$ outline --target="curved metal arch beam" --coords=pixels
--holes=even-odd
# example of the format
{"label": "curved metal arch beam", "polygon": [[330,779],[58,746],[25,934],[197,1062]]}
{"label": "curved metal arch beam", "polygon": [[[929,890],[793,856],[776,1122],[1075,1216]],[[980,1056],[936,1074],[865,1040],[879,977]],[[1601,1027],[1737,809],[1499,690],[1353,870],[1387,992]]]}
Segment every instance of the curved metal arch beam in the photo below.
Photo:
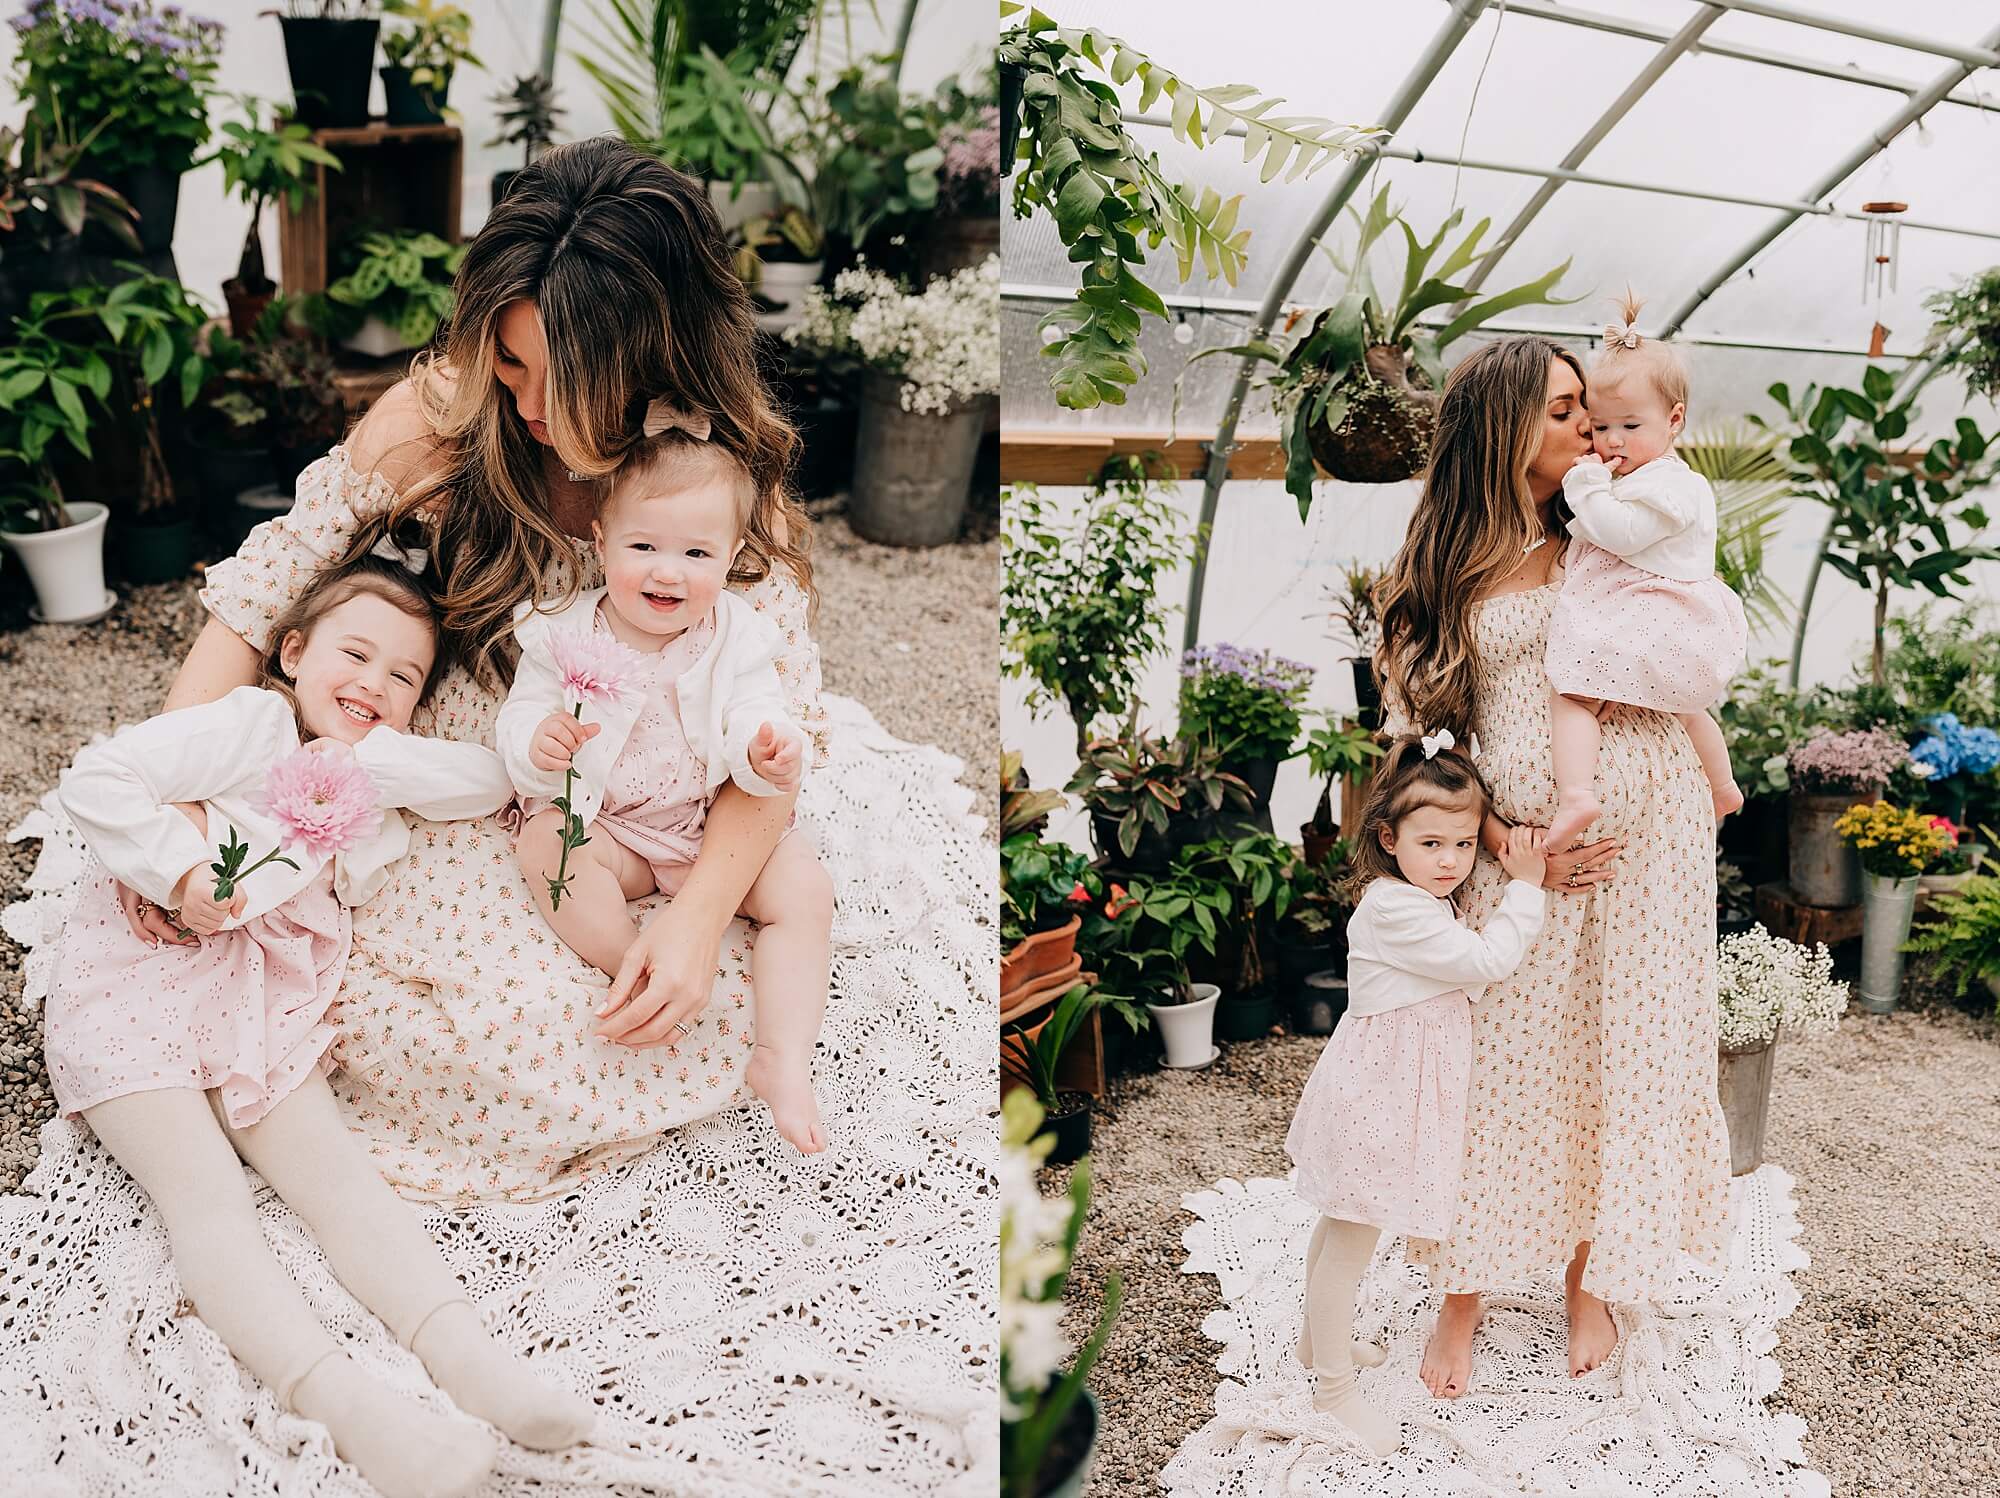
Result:
{"label": "curved metal arch beam", "polygon": [[[1244,341],[1255,342],[1267,337],[1290,290],[1317,243],[1377,160],[1377,152],[1368,148],[1348,163],[1278,268]],[[1438,30],[1389,103],[1380,124],[1389,133],[1399,129],[1422,95],[1485,9],[1489,0],[1451,0],[1452,14]],[[1210,536],[1222,486],[1228,477],[1229,454],[1256,363],[1247,356],[1241,360],[1211,450],[1205,476],[1198,535]],[[1183,639],[1185,650],[1198,644],[1201,598],[1206,575],[1208,545],[1199,544],[1191,573]]]}
{"label": "curved metal arch beam", "polygon": [[[1576,171],[1592,152],[1679,58],[1695,46],[1705,31],[1725,14],[1720,4],[1704,4],[1672,36],[1564,156],[1557,167],[1560,172]],[[1467,293],[1476,293],[1516,241],[1563,185],[1564,178],[1551,174],[1544,178],[1496,241],[1480,259],[1464,283]]]}
{"label": "curved metal arch beam", "polygon": [[[1818,201],[1831,195],[1860,168],[1886,148],[1893,139],[1985,63],[1960,59],[1926,86],[1800,196],[1803,200]],[[1788,209],[1754,237],[1719,270],[1703,280],[1654,336],[1664,338],[1672,337],[1713,294],[1803,215]],[[2000,47],[2000,27],[1995,27],[1979,42],[1982,55],[1995,56],[1994,48]]]}

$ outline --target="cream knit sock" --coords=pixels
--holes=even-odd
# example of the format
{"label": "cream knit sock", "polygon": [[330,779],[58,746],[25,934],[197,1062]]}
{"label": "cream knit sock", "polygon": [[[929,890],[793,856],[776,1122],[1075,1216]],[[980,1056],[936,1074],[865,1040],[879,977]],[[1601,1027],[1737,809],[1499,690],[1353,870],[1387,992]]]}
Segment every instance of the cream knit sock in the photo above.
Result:
{"label": "cream knit sock", "polygon": [[1351,1347],[1355,1297],[1380,1233],[1373,1226],[1332,1219],[1321,1219],[1327,1230],[1314,1257],[1307,1289],[1307,1317],[1315,1359],[1314,1408],[1341,1421],[1377,1456],[1386,1456],[1401,1446],[1399,1423],[1369,1404],[1360,1393]]}

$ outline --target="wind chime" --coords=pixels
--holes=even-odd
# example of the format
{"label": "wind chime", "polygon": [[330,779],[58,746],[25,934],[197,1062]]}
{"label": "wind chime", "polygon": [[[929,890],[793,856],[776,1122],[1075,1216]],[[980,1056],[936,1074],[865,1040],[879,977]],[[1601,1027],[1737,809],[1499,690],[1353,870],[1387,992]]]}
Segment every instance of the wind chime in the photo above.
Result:
{"label": "wind chime", "polygon": [[1884,354],[1888,330],[1881,321],[1881,308],[1885,293],[1894,293],[1897,287],[1898,259],[1902,224],[1897,215],[1907,212],[1907,202],[1886,198],[1862,202],[1861,209],[1866,223],[1863,292],[1864,305],[1873,302],[1875,317],[1870,336],[1868,355],[1872,360]]}

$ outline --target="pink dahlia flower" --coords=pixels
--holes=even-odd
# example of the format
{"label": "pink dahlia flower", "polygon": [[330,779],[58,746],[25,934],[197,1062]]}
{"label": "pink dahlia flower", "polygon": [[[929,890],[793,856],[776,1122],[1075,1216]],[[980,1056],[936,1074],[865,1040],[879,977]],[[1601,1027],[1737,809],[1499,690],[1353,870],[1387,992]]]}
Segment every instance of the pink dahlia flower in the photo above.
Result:
{"label": "pink dahlia flower", "polygon": [[380,827],[381,814],[376,783],[347,750],[330,747],[322,752],[304,746],[273,766],[265,778],[261,806],[280,824],[282,845],[303,847],[313,858],[323,857],[348,848]]}
{"label": "pink dahlia flower", "polygon": [[599,633],[587,625],[577,630],[550,631],[549,646],[567,701],[575,708],[585,703],[600,706],[616,703],[644,662],[637,653],[607,633]]}

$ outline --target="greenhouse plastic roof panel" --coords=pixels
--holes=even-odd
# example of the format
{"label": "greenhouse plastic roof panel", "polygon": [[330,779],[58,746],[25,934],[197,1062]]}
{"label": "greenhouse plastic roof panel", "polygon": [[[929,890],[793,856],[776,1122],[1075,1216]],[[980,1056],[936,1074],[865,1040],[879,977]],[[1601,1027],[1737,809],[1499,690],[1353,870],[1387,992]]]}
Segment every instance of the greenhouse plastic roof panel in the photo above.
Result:
{"label": "greenhouse plastic roof panel", "polygon": [[[1759,51],[1924,87],[1959,65],[1945,56],[1753,14],[1729,1],[1590,152],[1577,168],[1589,175],[1794,204],[1909,103],[1894,90],[1744,60],[1729,51]],[[2000,73],[1979,67],[1954,92],[1961,101],[1992,97],[1993,110],[1942,102],[1821,201],[1850,213],[1877,196],[1909,202],[1894,291],[1878,305],[1862,297],[1865,225],[1856,219],[1803,216],[1691,313],[1686,335],[1861,351],[1877,315],[1890,330],[1891,354],[1915,353],[1928,326],[1923,296],[2000,258]],[[1707,8],[1687,0],[1594,0],[1586,7],[1532,0],[1526,12],[1492,2],[1446,61],[1390,144],[1390,150],[1535,169],[1557,166],[1661,50],[1662,41],[1549,19],[1555,11],[1668,36]],[[1407,0],[1364,8],[1270,0],[1247,11],[1255,23],[1218,25],[1214,8],[1184,0],[1078,0],[1050,11],[1060,23],[1114,33],[1202,87],[1239,82],[1285,98],[1285,110],[1373,124],[1451,12],[1445,0]],[[1781,210],[1570,182],[1558,189],[1489,272],[1488,295],[1572,260],[1562,293],[1587,299],[1567,308],[1526,308],[1493,325],[1601,327],[1609,298],[1630,284],[1649,304],[1641,324],[1655,328],[1782,216]],[[1337,162],[1298,182],[1261,184],[1234,140],[1197,151],[1163,125],[1135,119],[1128,127],[1177,179],[1245,197],[1238,225],[1252,229],[1248,264],[1235,287],[1197,272],[1184,286],[1158,255],[1146,267],[1150,285],[1215,306],[1254,306],[1342,168]],[[1421,233],[1458,206],[1469,224],[1490,216],[1489,247],[1539,189],[1541,177],[1386,156],[1375,165],[1354,201],[1386,184]],[[1916,0],[1891,8],[1865,0],[1772,7],[1923,38],[1975,56],[2000,16],[1983,0]],[[1047,217],[1013,221],[1003,227],[1007,287],[1074,287],[1075,275]],[[1326,256],[1314,256],[1286,296],[1295,305],[1324,302],[1344,280]],[[1326,243],[1351,244],[1354,224],[1344,216]]]}

